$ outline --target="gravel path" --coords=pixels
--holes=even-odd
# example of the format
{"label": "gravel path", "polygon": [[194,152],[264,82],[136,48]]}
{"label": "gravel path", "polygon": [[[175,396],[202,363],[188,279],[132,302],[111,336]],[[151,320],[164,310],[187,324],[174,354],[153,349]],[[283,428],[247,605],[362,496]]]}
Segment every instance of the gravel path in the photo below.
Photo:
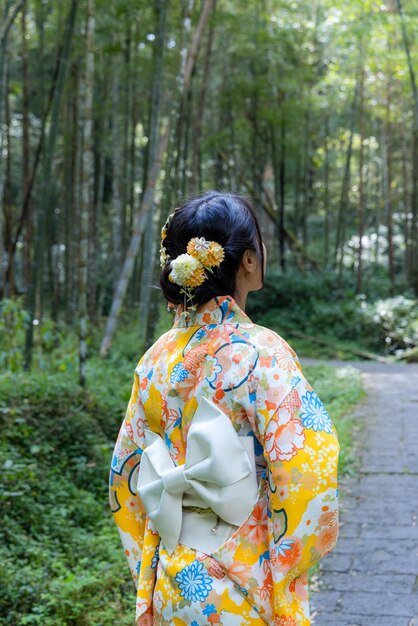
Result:
{"label": "gravel path", "polygon": [[[348,362],[331,361],[330,365],[341,366],[352,365],[361,369],[367,396],[357,412],[361,426],[359,438],[361,459],[361,470],[358,476],[341,482],[341,527],[337,548],[321,561],[320,591],[311,595],[312,625],[320,626],[418,626],[418,365],[388,365],[372,362]],[[314,364],[313,360],[305,359],[301,364]]]}

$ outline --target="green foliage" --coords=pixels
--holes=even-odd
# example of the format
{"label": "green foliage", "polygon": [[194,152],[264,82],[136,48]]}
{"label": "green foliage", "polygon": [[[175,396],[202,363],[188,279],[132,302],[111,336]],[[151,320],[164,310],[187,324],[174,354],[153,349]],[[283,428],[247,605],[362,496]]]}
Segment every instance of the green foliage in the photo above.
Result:
{"label": "green foliage", "polygon": [[[112,449],[122,417],[123,402],[114,403],[114,385],[102,385],[90,393],[82,390],[65,375],[21,374],[5,374],[0,378],[1,456],[4,460],[1,482],[2,515],[0,520],[2,574],[0,604],[0,612],[4,617],[4,624],[35,624],[52,626],[69,624],[96,625],[131,624],[134,604],[134,590],[116,529],[108,506],[107,483]],[[125,395],[129,394],[131,379],[125,375]]]}
{"label": "green foliage", "polygon": [[[34,362],[35,367],[42,369],[47,369],[52,359],[53,369],[57,368],[61,371],[69,370],[74,371],[78,359],[77,345],[74,334],[69,333],[65,323],[58,323],[45,316],[40,323],[35,319],[33,344]],[[12,299],[3,299],[0,303],[0,370],[21,371],[24,361],[24,350],[26,333],[30,322],[30,314],[24,307],[24,298],[22,296]],[[69,345],[68,337],[73,346]]]}
{"label": "green foliage", "polygon": [[22,307],[23,299],[22,297],[13,299],[3,299],[0,303],[0,370],[8,369],[12,371],[17,371],[22,367],[23,361],[23,351],[25,330],[30,322],[30,317],[27,311]]}
{"label": "green foliage", "polygon": [[[340,287],[334,273],[330,271],[301,273],[290,268],[285,274],[271,268],[266,277],[266,285],[263,290],[251,296],[248,303],[249,316],[259,323],[272,328],[286,335],[294,330],[344,345],[383,354],[393,354],[418,345],[418,302],[408,294],[389,297],[389,286],[386,279],[377,270],[374,276],[369,278],[367,294],[355,294],[355,277],[346,270]],[[311,356],[319,349],[306,342],[303,344],[303,354]],[[289,342],[299,346],[299,340],[289,336]],[[336,349],[328,356],[335,356]]]}
{"label": "green foliage", "polygon": [[380,345],[384,342],[391,352],[417,347],[418,345],[418,302],[412,298],[408,298],[402,295],[391,298],[380,299],[375,302],[364,307],[364,314],[377,329],[377,333],[375,341]]}
{"label": "green foliage", "polygon": [[[135,590],[108,503],[108,477],[112,451],[130,392],[135,361],[129,364],[123,349],[133,349],[123,341],[124,348],[119,344],[118,362],[112,359],[106,361],[90,360],[88,366],[89,391],[80,389],[73,374],[68,372],[7,373],[0,376],[0,455],[3,460],[0,486],[2,514],[0,518],[0,561],[2,565],[0,576],[0,610],[5,626],[33,624],[41,626],[107,626],[132,624],[135,604]],[[349,449],[353,421],[348,411],[361,396],[360,380],[353,368],[338,371],[325,367],[305,368],[306,375],[326,405],[337,427],[342,447],[340,472],[352,471],[352,456]]]}

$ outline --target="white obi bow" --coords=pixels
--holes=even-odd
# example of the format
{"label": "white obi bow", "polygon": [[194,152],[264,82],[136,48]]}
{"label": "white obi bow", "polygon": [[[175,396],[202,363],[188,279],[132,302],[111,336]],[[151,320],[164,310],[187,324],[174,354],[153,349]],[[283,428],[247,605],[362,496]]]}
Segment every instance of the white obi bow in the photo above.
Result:
{"label": "white obi bow", "polygon": [[241,440],[246,439],[253,449],[252,437],[240,438],[227,415],[208,399],[202,398],[189,429],[187,439],[186,461],[184,465],[175,465],[164,441],[161,436],[149,430],[145,430],[146,447],[143,451],[138,475],[137,490],[147,514],[158,532],[169,555],[173,552],[179,540],[182,523],[183,495],[185,504],[210,508],[223,520],[233,525],[240,526],[249,515],[257,499],[257,479],[250,456]]}

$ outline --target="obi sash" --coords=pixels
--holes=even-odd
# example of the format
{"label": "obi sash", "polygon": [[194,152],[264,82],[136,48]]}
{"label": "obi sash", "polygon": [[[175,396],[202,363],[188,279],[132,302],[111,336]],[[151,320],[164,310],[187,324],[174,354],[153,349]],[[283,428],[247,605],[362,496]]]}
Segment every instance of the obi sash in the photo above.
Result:
{"label": "obi sash", "polygon": [[[145,429],[145,447],[142,454],[138,475],[137,490],[147,514],[159,534],[168,553],[172,554],[178,542],[195,547],[201,546],[211,551],[219,547],[214,539],[206,540],[205,536],[210,532],[214,535],[220,529],[220,536],[225,539],[248,518],[257,500],[258,488],[255,467],[253,440],[251,436],[239,437],[229,417],[217,406],[206,398],[202,398],[188,432],[185,464],[176,466],[161,435]],[[209,517],[183,510],[183,506],[209,508]],[[198,525],[201,518],[202,524]]]}

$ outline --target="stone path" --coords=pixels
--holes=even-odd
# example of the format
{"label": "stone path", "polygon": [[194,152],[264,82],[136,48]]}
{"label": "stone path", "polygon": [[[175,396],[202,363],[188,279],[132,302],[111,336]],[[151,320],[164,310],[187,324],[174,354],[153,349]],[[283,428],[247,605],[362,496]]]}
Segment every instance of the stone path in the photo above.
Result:
{"label": "stone path", "polygon": [[[367,396],[366,401],[359,407],[361,470],[358,477],[340,483],[341,525],[338,544],[334,551],[322,560],[319,587],[319,592],[311,595],[312,625],[320,626],[418,626],[418,365],[391,365],[363,362],[344,363],[335,361],[335,365],[353,365],[361,369]],[[301,365],[314,362],[307,359]]]}

